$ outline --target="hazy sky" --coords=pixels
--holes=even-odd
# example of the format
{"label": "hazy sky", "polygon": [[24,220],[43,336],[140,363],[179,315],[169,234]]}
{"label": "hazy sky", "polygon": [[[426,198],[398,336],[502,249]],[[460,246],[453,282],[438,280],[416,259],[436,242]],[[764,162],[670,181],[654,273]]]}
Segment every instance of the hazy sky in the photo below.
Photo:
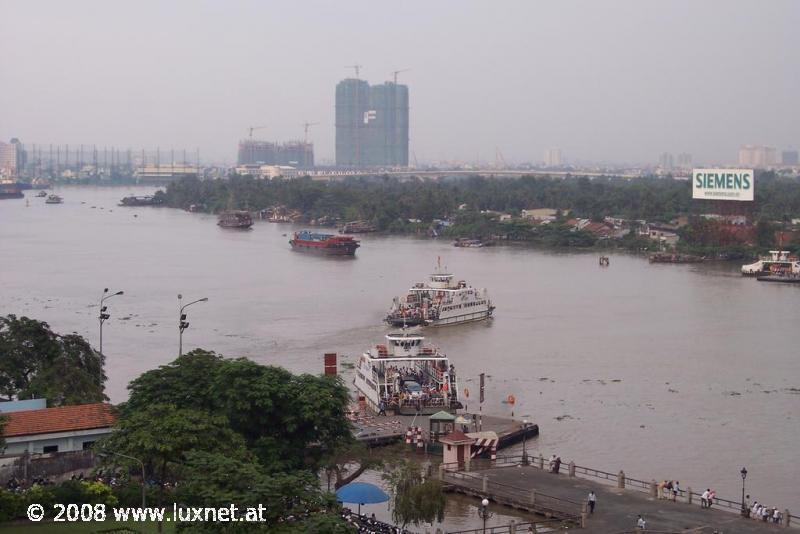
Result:
{"label": "hazy sky", "polygon": [[540,161],[545,147],[560,147],[571,160],[655,162],[661,152],[693,152],[696,162],[734,162],[740,144],[767,144],[780,149],[800,145],[800,0],[471,2],[467,1],[162,1],[0,0],[0,140],[16,136],[27,142],[200,149],[203,159],[234,160],[237,140],[247,135],[247,126],[268,125],[257,136],[275,141],[302,137],[304,120],[322,123],[310,129],[318,161],[334,158],[334,84],[353,72],[345,65],[362,64],[361,77],[375,84],[390,79],[392,70],[408,68],[399,78],[410,87],[412,149],[420,162],[438,159],[493,160],[498,146],[508,161]]}

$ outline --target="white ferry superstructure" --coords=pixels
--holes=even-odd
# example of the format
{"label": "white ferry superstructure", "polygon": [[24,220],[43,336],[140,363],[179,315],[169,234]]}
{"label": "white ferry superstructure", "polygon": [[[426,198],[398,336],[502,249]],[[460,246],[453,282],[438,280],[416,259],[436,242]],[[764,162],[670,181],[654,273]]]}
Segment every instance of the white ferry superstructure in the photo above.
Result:
{"label": "white ferry superstructure", "polygon": [[486,289],[473,288],[464,281],[454,282],[454,274],[438,271],[430,275],[428,282],[415,284],[404,298],[395,298],[385,321],[393,326],[443,326],[483,320],[491,317],[495,308],[492,304]]}
{"label": "white ferry superstructure", "polygon": [[744,276],[756,276],[766,274],[800,274],[800,259],[796,256],[792,256],[789,251],[774,251],[769,251],[769,256],[764,256],[754,263],[742,266],[741,271]]}
{"label": "white ferry superstructure", "polygon": [[356,368],[354,385],[360,398],[372,411],[379,412],[382,403],[385,410],[391,410],[401,414],[432,414],[443,410],[454,411],[459,408],[457,379],[454,366],[449,363],[448,357],[435,347],[424,344],[424,336],[414,333],[401,332],[386,335],[386,344],[377,346],[363,353]]}

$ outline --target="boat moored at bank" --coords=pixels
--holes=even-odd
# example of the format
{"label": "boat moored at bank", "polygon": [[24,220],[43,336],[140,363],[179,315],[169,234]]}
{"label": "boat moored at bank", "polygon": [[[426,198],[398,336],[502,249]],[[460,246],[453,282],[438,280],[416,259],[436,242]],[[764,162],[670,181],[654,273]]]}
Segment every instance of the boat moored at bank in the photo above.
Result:
{"label": "boat moored at bank", "polygon": [[245,211],[237,210],[235,211],[226,211],[219,214],[217,223],[220,227],[238,229],[250,229],[253,225],[253,219],[249,212]]}
{"label": "boat moored at bank", "polygon": [[330,234],[317,233],[306,230],[295,232],[289,242],[293,250],[316,253],[326,255],[354,256],[356,249],[361,246],[359,241],[350,236],[341,236]]}
{"label": "boat moored at bank", "polygon": [[384,321],[393,326],[443,326],[483,320],[490,318],[495,308],[490,300],[486,289],[480,289],[470,286],[464,281],[455,281],[454,275],[443,271],[439,268],[429,278],[428,282],[415,284],[404,297],[396,297]]}
{"label": "boat moored at bank", "polygon": [[163,204],[163,198],[150,195],[145,196],[130,196],[122,198],[118,206],[128,207],[151,206],[158,206]]}
{"label": "boat moored at bank", "polygon": [[443,410],[453,412],[462,407],[458,397],[458,384],[454,366],[450,364],[448,357],[436,347],[426,344],[424,336],[417,333],[400,332],[385,335],[386,344],[377,345],[363,353],[356,368],[354,383],[360,401],[364,402],[369,409],[379,413],[381,407],[399,414],[432,414]]}
{"label": "boat moored at bank", "polygon": [[775,250],[769,251],[769,255],[760,257],[758,261],[741,267],[741,271],[743,276],[754,276],[778,274],[789,274],[800,275],[800,259],[789,251],[780,251]]}

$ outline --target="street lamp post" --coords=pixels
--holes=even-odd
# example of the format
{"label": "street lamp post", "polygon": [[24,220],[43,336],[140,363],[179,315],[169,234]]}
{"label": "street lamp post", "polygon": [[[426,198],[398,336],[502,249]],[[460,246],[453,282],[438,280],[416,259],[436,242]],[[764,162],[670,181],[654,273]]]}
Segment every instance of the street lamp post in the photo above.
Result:
{"label": "street lamp post", "polygon": [[141,489],[142,506],[143,510],[146,506],[146,486],[145,469],[143,461],[137,458],[113,451],[102,451],[108,453],[138,462],[140,464],[142,473],[142,491]]}
{"label": "street lamp post", "polygon": [[740,472],[742,479],[742,490],[741,511],[741,515],[747,518],[748,512],[747,508],[745,504],[745,480],[747,475],[747,471],[745,467],[743,467]]}
{"label": "street lamp post", "polygon": [[104,302],[111,297],[124,294],[123,290],[115,293],[108,295],[109,288],[104,288],[103,294],[100,301],[99,325],[100,327],[99,350],[100,355],[102,360],[103,354],[103,325],[105,321],[110,318],[110,314],[107,311],[107,306],[105,306]]}
{"label": "street lamp post", "polygon": [[[186,321],[187,315],[183,312],[186,308],[194,304],[201,302],[207,302],[209,298],[205,297],[204,298],[198,299],[182,306],[179,313],[179,358],[182,354],[182,338],[183,332],[189,327],[189,323],[190,322]],[[178,294],[178,299],[180,305],[181,302],[182,294]]]}
{"label": "street lamp post", "polygon": [[487,520],[493,515],[488,509],[489,501],[486,497],[481,501],[481,505],[478,511],[478,515],[483,521],[483,534],[485,534],[486,530],[486,526]]}
{"label": "street lamp post", "polygon": [[526,447],[526,442],[528,422],[526,418],[523,422],[523,444],[522,461],[523,465],[528,465],[528,457]]}

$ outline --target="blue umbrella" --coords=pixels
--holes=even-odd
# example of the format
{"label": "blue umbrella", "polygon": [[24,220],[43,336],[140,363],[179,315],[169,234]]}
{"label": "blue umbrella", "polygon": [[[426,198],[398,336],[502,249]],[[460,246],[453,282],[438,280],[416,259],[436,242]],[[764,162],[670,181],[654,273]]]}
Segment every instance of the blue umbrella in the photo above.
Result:
{"label": "blue umbrella", "polygon": [[373,484],[360,482],[352,482],[336,490],[337,500],[344,503],[355,503],[359,505],[359,516],[360,514],[360,506],[363,504],[372,504],[385,502],[389,500],[389,496],[382,490]]}

